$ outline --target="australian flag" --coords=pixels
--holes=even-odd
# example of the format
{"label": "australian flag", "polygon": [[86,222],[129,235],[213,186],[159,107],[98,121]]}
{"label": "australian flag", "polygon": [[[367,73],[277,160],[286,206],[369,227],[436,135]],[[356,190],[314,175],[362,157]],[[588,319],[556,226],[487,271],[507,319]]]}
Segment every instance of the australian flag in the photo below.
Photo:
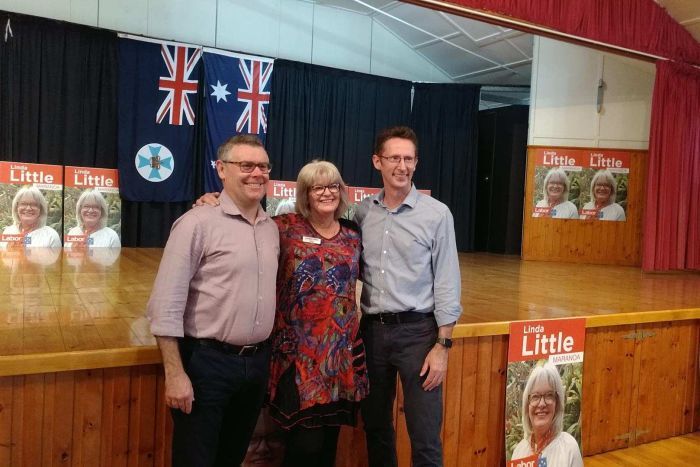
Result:
{"label": "australian flag", "polygon": [[215,165],[218,147],[227,139],[240,133],[255,134],[264,142],[267,129],[267,111],[270,98],[270,85],[273,66],[273,59],[239,54],[214,49],[204,48],[205,81],[206,94],[204,98],[206,119],[206,154],[204,171],[205,191],[221,191],[221,183],[216,172]]}
{"label": "australian flag", "polygon": [[198,47],[122,35],[119,40],[118,143],[120,190],[122,198],[134,201],[149,201],[172,202],[193,199],[194,143],[195,120],[202,48]]}

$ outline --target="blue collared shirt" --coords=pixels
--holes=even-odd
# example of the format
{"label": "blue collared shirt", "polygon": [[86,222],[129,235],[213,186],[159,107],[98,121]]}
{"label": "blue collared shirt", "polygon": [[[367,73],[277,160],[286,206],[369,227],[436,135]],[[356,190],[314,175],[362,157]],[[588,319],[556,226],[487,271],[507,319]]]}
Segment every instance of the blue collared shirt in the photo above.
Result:
{"label": "blue collared shirt", "polygon": [[363,313],[414,311],[421,312],[434,312],[438,326],[455,323],[461,314],[461,283],[453,218],[447,206],[431,197],[420,193],[413,187],[401,205],[394,209],[387,208],[383,203],[384,191],[365,199],[355,212],[355,220],[361,227],[363,244],[361,277],[363,282],[361,308]]}

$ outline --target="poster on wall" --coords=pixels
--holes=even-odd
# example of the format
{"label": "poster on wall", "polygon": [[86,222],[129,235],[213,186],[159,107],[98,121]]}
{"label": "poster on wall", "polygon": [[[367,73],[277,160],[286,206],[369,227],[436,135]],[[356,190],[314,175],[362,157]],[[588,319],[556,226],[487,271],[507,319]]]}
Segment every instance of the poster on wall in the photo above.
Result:
{"label": "poster on wall", "polygon": [[65,166],[64,211],[64,248],[120,247],[121,213],[121,200],[119,194],[119,181],[117,169]]}
{"label": "poster on wall", "polygon": [[626,221],[628,181],[630,165],[630,154],[622,151],[595,149],[538,148],[534,152],[535,159],[533,208],[532,217],[550,217],[548,218],[612,221]]}
{"label": "poster on wall", "polygon": [[63,166],[0,161],[0,240],[0,248],[23,247],[61,247],[60,231],[62,233],[63,193]]}
{"label": "poster on wall", "polygon": [[[343,217],[347,219],[352,219],[357,208],[365,198],[375,195],[381,191],[381,188],[365,187],[356,187],[350,186],[348,189],[348,199],[349,205]],[[431,196],[431,190],[418,189],[419,192],[428,196]]]}
{"label": "poster on wall", "polygon": [[266,202],[266,212],[269,216],[273,216],[295,212],[296,192],[296,182],[292,181],[288,181],[270,180],[267,185]]}
{"label": "poster on wall", "polygon": [[583,467],[581,451],[581,419],[582,385],[585,330],[585,318],[513,322],[510,327],[506,388],[505,429],[505,446],[507,467],[553,467],[564,466]]}

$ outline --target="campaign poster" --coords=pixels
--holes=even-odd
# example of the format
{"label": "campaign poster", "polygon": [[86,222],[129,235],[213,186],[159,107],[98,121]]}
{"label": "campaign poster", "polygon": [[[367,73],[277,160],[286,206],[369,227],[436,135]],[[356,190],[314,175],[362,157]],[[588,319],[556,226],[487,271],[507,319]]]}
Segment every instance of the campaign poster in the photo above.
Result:
{"label": "campaign poster", "polygon": [[[365,198],[375,195],[381,191],[381,188],[363,187],[352,187],[348,187],[348,200],[349,204],[348,208],[343,216],[344,218],[352,220],[355,212],[357,208]],[[427,190],[419,189],[418,191],[428,196],[431,196],[431,190]]]}
{"label": "campaign poster", "polygon": [[627,210],[628,179],[630,166],[630,154],[623,151],[592,149],[537,148],[534,153],[535,165],[533,207],[532,216],[562,219],[575,219],[599,221],[625,221]]}
{"label": "campaign poster", "polygon": [[119,194],[119,178],[117,169],[65,166],[64,211],[64,248],[120,247],[121,215],[121,200]]}
{"label": "campaign poster", "polygon": [[583,466],[581,451],[581,421],[582,379],[585,333],[585,318],[580,318],[516,322],[510,323],[510,331],[506,387],[505,436],[506,462],[508,467],[552,467],[576,465]]}
{"label": "campaign poster", "polygon": [[267,185],[266,200],[266,213],[270,216],[275,216],[283,214],[295,212],[296,192],[296,182],[292,181],[288,181],[270,180]]}
{"label": "campaign poster", "polygon": [[25,247],[60,247],[63,216],[63,166],[0,161],[0,242],[0,248]]}
{"label": "campaign poster", "polygon": [[361,187],[352,187],[348,187],[348,207],[343,216],[344,218],[352,220],[357,209],[357,208],[365,198],[375,195],[381,191],[381,188]]}

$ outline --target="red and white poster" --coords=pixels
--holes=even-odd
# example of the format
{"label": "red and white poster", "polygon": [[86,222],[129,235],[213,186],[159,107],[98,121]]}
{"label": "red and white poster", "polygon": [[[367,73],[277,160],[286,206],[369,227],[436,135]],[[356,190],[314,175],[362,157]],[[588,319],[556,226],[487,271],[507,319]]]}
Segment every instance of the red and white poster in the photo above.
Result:
{"label": "red and white poster", "polygon": [[64,248],[120,247],[121,213],[121,200],[119,196],[119,181],[117,169],[65,166],[64,211]]}
{"label": "red and white poster", "polygon": [[623,151],[596,149],[543,148],[538,148],[534,150],[535,164],[533,204],[532,217],[550,217],[548,218],[612,221],[625,221],[626,217],[630,153]]}
{"label": "red and white poster", "polygon": [[21,247],[61,247],[60,233],[62,229],[63,197],[63,166],[24,163],[16,162],[0,162],[0,239],[0,248]]}
{"label": "red and white poster", "polygon": [[566,466],[583,467],[581,451],[581,422],[582,376],[585,336],[585,318],[580,318],[515,322],[510,324],[510,331],[506,388],[505,431],[506,462],[508,467],[551,467]]}
{"label": "red and white poster", "polygon": [[266,212],[269,216],[273,216],[295,212],[296,192],[296,182],[292,181],[288,181],[270,180],[267,185],[266,202]]}

